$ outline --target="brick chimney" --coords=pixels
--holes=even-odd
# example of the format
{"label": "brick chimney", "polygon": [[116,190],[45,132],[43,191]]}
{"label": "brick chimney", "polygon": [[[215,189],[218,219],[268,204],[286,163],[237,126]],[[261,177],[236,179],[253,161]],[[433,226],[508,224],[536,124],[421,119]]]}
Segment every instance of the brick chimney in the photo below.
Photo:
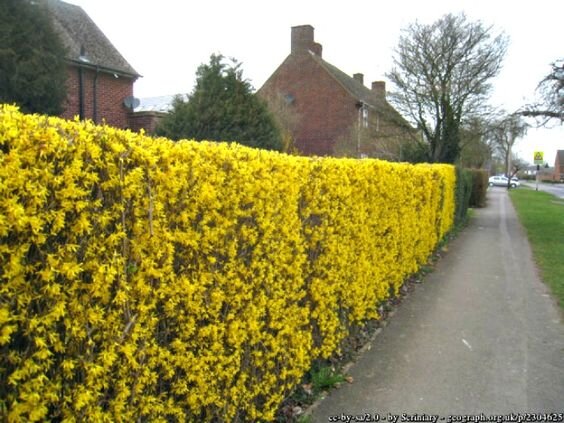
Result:
{"label": "brick chimney", "polygon": [[316,42],[314,42],[310,50],[317,55],[317,56],[322,57],[322,45]]}
{"label": "brick chimney", "polygon": [[361,73],[356,73],[354,74],[353,75],[353,79],[359,82],[364,85],[364,75]]}
{"label": "brick chimney", "polygon": [[385,81],[374,81],[373,83],[372,81],[372,86],[371,90],[377,97],[385,99],[386,97],[386,85]]}
{"label": "brick chimney", "polygon": [[299,26],[295,26],[291,28],[291,54],[299,54],[306,53],[310,51],[321,57],[322,55],[322,48],[321,44],[314,42],[314,28],[310,25],[303,25]]}

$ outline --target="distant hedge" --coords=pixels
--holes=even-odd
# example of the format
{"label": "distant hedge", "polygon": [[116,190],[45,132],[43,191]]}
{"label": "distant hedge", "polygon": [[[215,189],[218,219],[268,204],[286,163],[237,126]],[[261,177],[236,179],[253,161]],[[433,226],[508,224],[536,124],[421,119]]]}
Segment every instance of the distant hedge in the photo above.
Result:
{"label": "distant hedge", "polygon": [[470,207],[476,207],[478,208],[486,206],[486,197],[488,185],[489,175],[488,171],[481,169],[468,169],[472,176],[472,189],[470,199],[469,201]]}
{"label": "distant hedge", "polygon": [[473,182],[471,173],[467,170],[456,166],[456,171],[455,208],[455,224],[460,224],[465,220],[470,203],[470,199],[471,195]]}
{"label": "distant hedge", "polygon": [[467,215],[468,208],[486,207],[486,197],[488,185],[488,172],[480,169],[465,169],[458,167],[456,169],[456,192],[455,196],[456,200],[455,215],[455,223],[458,224],[464,221]]}
{"label": "distant hedge", "polygon": [[374,160],[300,158],[230,144],[156,139],[103,126],[23,114],[9,106],[0,107],[0,381],[0,417],[2,421],[270,421],[282,401],[316,359],[334,354],[353,323],[376,317],[378,305],[399,289],[405,277],[418,269],[453,224],[455,174],[453,166],[393,164]]}

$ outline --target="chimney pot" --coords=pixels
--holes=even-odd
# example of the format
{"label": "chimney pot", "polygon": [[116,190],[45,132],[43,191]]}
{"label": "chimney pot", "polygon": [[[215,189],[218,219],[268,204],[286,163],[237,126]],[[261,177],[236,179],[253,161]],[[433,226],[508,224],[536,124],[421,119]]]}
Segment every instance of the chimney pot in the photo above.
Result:
{"label": "chimney pot", "polygon": [[362,84],[364,84],[363,78],[364,80],[364,75],[361,73],[356,73],[354,74],[353,75],[353,79],[354,79]]}
{"label": "chimney pot", "polygon": [[385,99],[386,95],[386,85],[385,81],[376,81],[372,82],[372,92],[373,92],[380,98],[381,98]]}
{"label": "chimney pot", "polygon": [[322,45],[318,43],[314,42],[311,47],[311,51],[315,54],[320,57],[322,57]]}

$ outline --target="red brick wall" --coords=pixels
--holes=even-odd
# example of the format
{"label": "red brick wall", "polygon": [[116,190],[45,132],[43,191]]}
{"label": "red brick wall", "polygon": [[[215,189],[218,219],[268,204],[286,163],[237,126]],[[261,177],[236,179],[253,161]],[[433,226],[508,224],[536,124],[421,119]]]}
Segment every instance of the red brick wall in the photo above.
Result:
{"label": "red brick wall", "polygon": [[[95,120],[98,124],[104,121],[109,125],[121,128],[129,128],[129,112],[123,104],[124,97],[133,96],[133,79],[120,76],[117,78],[112,74],[99,72],[96,80],[96,70],[83,69],[84,105],[84,118]],[[72,66],[68,66],[67,91],[68,89],[66,108],[62,115],[63,118],[72,119],[79,114],[79,68]],[[94,108],[94,85],[96,85],[96,92],[97,112],[95,117]]]}
{"label": "red brick wall", "polygon": [[136,112],[130,114],[129,120],[131,129],[138,132],[142,129],[149,134],[154,134],[156,128],[161,119],[166,115],[166,113],[154,112]]}
{"label": "red brick wall", "polygon": [[338,139],[349,134],[352,125],[356,124],[358,117],[358,110],[355,99],[311,57],[311,53],[290,54],[259,91],[259,95],[274,98],[281,94],[283,96],[290,94],[294,99],[292,106],[299,117],[297,128],[294,134],[296,148],[301,154],[310,155],[329,155],[333,154],[335,143]]}

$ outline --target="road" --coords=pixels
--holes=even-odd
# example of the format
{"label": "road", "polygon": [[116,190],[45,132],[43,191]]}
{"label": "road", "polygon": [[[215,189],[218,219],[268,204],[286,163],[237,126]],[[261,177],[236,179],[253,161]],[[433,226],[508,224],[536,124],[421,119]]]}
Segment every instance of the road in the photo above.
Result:
{"label": "road", "polygon": [[[538,188],[539,190],[550,193],[560,198],[564,199],[564,184],[557,184],[539,183]],[[521,181],[521,184],[534,189],[536,188],[536,182]]]}
{"label": "road", "polygon": [[437,265],[435,270],[406,298],[388,324],[375,339],[370,349],[361,356],[348,372],[354,381],[331,392],[312,412],[312,422],[345,421],[350,416],[378,413],[380,417],[405,414],[423,413],[442,416],[438,421],[448,423],[448,415],[485,415],[539,412],[564,412],[564,327],[563,314],[539,278],[532,260],[531,249],[505,189],[488,190],[488,208],[477,210],[470,224],[449,246],[449,252]]}

